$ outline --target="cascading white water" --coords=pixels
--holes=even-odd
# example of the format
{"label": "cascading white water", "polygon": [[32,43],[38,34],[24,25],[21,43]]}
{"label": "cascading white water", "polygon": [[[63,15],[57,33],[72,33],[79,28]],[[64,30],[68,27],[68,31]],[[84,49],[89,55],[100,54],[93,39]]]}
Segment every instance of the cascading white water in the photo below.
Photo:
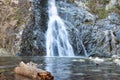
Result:
{"label": "cascading white water", "polygon": [[48,57],[53,56],[74,56],[73,48],[72,47],[69,42],[68,38],[68,34],[66,30],[65,24],[64,23],[60,17],[58,15],[57,9],[55,4],[55,0],[48,0],[49,8],[49,15],[48,28],[46,34],[46,43],[47,55]]}

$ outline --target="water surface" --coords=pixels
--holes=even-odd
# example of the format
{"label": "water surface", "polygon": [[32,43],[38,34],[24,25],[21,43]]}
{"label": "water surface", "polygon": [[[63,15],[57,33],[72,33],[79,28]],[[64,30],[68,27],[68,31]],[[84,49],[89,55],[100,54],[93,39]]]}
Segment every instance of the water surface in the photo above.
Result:
{"label": "water surface", "polygon": [[[115,64],[110,62],[110,61],[105,62],[101,64],[97,64],[97,65],[88,59],[78,58],[80,57],[76,58],[59,57],[28,57],[1,57],[0,60],[0,80],[32,80],[25,77],[18,75],[14,74],[13,70],[15,66],[17,66],[21,60],[22,61],[27,62],[32,61],[38,64],[39,65],[38,67],[40,68],[51,72],[55,79],[56,80],[119,80],[120,78],[120,67]],[[3,79],[4,78],[6,79]]]}

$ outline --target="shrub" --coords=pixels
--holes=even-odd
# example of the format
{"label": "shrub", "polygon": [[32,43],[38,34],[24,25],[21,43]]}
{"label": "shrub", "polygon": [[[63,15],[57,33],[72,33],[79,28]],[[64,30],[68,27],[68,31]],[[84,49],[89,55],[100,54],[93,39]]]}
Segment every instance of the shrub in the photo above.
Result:
{"label": "shrub", "polygon": [[[115,5],[116,6],[107,11],[105,9],[106,4],[108,4],[110,0],[88,0],[88,4],[87,5],[89,8],[91,13],[93,13],[97,15],[98,15],[99,19],[102,19],[106,17],[107,15],[108,17],[108,13],[114,12],[120,14],[120,4],[119,3]],[[99,5],[102,5],[102,7],[97,6]]]}

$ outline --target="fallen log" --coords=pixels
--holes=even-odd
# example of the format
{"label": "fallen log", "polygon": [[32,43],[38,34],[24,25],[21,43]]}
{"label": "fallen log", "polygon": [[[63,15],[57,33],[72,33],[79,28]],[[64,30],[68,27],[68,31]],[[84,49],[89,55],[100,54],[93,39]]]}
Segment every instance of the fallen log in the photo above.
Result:
{"label": "fallen log", "polygon": [[18,74],[14,74],[14,78],[12,79],[10,80],[14,80],[13,79],[16,80],[36,80],[38,79],[33,79],[32,77],[32,79],[28,77],[23,76]]}
{"label": "fallen log", "polygon": [[26,64],[24,62],[20,62],[19,66],[14,69],[14,71],[17,75],[18,74],[31,78],[39,80],[54,80],[54,78],[51,74],[50,72],[40,69],[37,68],[36,64],[31,62]]}

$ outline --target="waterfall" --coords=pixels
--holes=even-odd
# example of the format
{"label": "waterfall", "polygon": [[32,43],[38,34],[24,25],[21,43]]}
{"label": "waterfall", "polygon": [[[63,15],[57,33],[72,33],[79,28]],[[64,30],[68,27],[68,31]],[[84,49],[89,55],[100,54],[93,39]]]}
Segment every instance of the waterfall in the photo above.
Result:
{"label": "waterfall", "polygon": [[66,32],[66,27],[64,23],[60,17],[59,17],[55,3],[55,0],[48,0],[48,3],[49,7],[48,5],[49,9],[49,13],[48,11],[49,15],[48,28],[46,34],[46,43],[47,55],[48,57],[55,56],[74,56],[73,48],[72,47],[69,42],[68,35],[67,30]]}

